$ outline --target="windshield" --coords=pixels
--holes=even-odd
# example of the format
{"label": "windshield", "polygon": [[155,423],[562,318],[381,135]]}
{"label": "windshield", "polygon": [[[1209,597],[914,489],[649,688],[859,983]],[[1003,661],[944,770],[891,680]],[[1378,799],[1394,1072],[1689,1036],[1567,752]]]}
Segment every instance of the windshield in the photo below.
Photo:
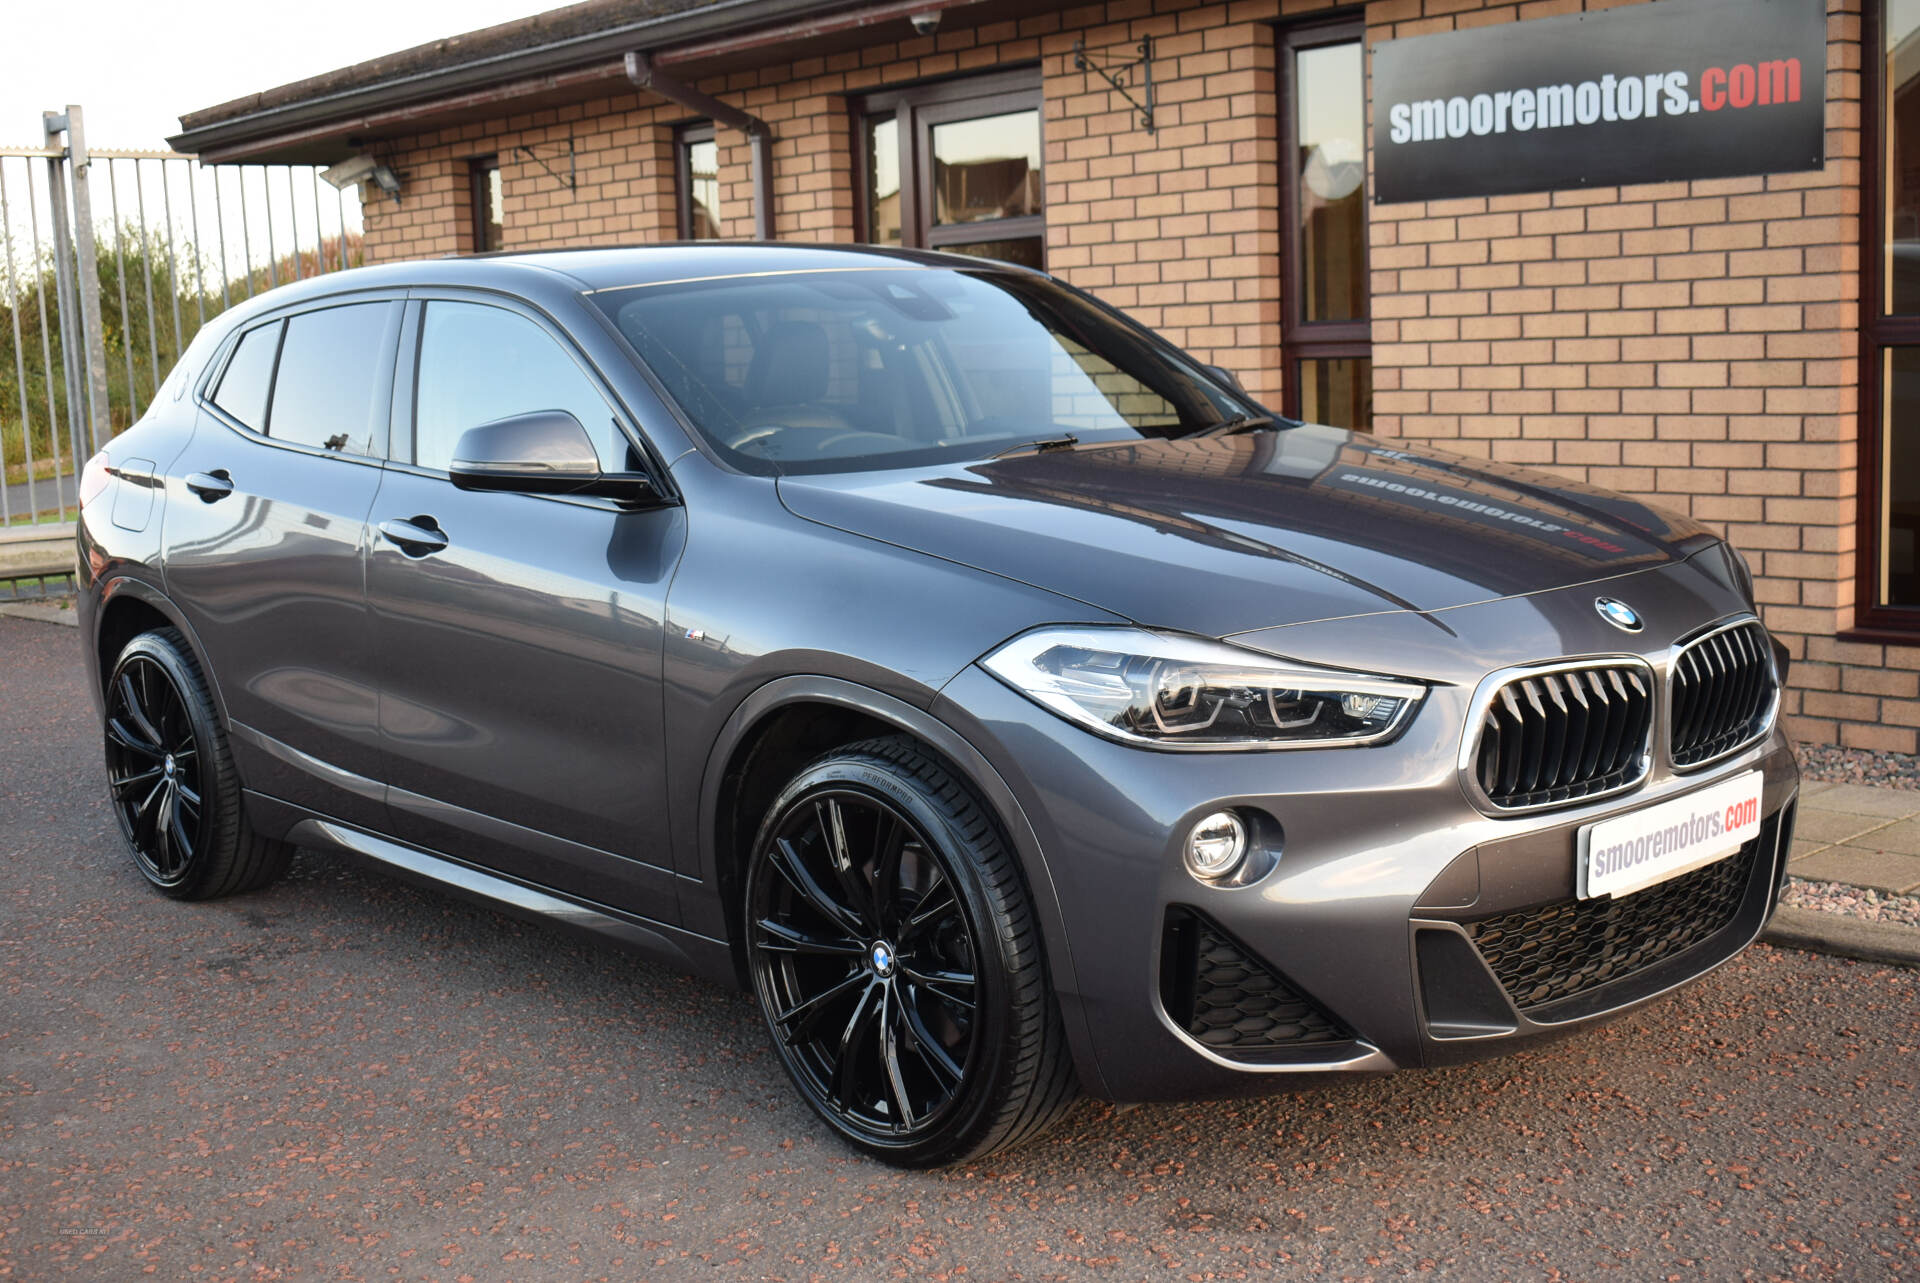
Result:
{"label": "windshield", "polygon": [[805,473],[910,467],[1022,449],[1181,435],[1265,413],[1162,344],[1074,292],[1043,278],[1001,272],[888,267],[780,274],[600,290],[593,297],[709,441],[737,465],[760,472]]}

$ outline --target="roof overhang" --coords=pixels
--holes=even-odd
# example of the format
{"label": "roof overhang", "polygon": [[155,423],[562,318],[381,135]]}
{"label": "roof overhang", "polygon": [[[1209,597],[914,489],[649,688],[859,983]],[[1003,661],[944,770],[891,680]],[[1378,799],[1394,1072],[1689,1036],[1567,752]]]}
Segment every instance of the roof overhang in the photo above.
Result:
{"label": "roof overhang", "polygon": [[[699,7],[540,40],[536,28],[525,46],[461,59],[457,41],[447,43],[451,58],[432,45],[181,117],[183,132],[168,139],[174,150],[198,154],[204,163],[260,162],[330,165],[386,139],[454,124],[633,92],[623,63],[627,52],[644,51],[689,79],[856,48],[876,39],[872,27],[929,11],[964,11],[967,25],[1027,16],[1056,7],[1054,0],[838,0],[720,0]],[[486,50],[519,23],[465,37]],[[392,74],[380,74],[387,63],[396,65]],[[410,61],[428,64],[405,70]]]}

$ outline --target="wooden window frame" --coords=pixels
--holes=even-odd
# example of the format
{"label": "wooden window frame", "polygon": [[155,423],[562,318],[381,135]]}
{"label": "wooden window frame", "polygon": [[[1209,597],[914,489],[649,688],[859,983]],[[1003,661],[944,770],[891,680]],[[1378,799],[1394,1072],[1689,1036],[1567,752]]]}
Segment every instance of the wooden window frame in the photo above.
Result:
{"label": "wooden window frame", "polygon": [[[1308,322],[1304,320],[1303,230],[1301,226],[1294,59],[1300,51],[1358,41],[1366,58],[1365,14],[1354,11],[1334,18],[1288,25],[1277,29],[1276,88],[1282,158],[1280,196],[1282,220],[1281,273],[1282,304],[1281,321],[1282,414],[1299,419],[1303,403],[1302,362],[1313,360],[1371,359],[1371,315],[1356,320]],[[1371,300],[1370,275],[1363,282],[1363,296]],[[1368,193],[1362,189],[1363,209],[1370,209]]]}
{"label": "wooden window frame", "polygon": [[932,130],[938,124],[1026,110],[1037,111],[1041,125],[1044,170],[1045,117],[1040,70],[1035,65],[886,89],[853,99],[850,115],[854,163],[856,241],[871,242],[871,179],[867,150],[867,129],[871,119],[891,115],[896,119],[901,181],[901,248],[938,249],[1007,239],[1040,238],[1044,257],[1047,213],[1011,218],[936,226],[932,220],[933,197]]}
{"label": "wooden window frame", "polygon": [[1920,607],[1892,606],[1880,602],[1880,573],[1884,555],[1885,511],[1882,464],[1885,447],[1885,355],[1890,349],[1920,345],[1920,314],[1885,316],[1887,154],[1886,101],[1885,0],[1868,0],[1862,11],[1862,246],[1860,259],[1862,272],[1858,420],[1856,463],[1855,626],[1841,635],[1845,640],[1920,645]]}
{"label": "wooden window frame", "polygon": [[[715,126],[711,121],[702,120],[682,125],[675,130],[673,139],[675,163],[677,237],[684,241],[694,241],[692,182],[690,151],[692,145],[703,142],[717,142]],[[719,228],[719,210],[712,211]]]}
{"label": "wooden window frame", "polygon": [[[472,247],[474,253],[496,252],[505,248],[503,244],[494,248],[487,245],[487,231],[490,221],[491,194],[488,175],[500,172],[500,160],[497,154],[468,158],[468,170]],[[504,212],[503,208],[502,230],[504,243]]]}

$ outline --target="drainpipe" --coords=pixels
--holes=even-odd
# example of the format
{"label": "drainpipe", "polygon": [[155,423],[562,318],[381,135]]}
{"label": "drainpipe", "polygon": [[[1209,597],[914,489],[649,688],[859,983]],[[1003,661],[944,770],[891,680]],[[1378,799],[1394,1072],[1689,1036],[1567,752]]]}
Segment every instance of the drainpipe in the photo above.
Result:
{"label": "drainpipe", "polygon": [[625,74],[634,85],[696,112],[720,125],[745,133],[751,144],[751,170],[756,240],[766,241],[774,238],[772,129],[766,122],[657,70],[650,55],[643,52],[628,52],[625,57]]}

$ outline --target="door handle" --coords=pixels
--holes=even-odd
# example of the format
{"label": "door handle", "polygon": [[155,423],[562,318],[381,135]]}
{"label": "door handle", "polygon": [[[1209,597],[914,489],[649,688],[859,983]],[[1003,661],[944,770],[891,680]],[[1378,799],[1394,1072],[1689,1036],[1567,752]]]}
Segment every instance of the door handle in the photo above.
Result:
{"label": "door handle", "polygon": [[189,474],[184,480],[185,486],[207,503],[212,503],[233,493],[234,485],[230,475],[225,469],[216,469],[210,472]]}
{"label": "door handle", "polygon": [[380,522],[377,528],[382,536],[398,547],[402,553],[411,557],[423,557],[444,549],[449,543],[448,537],[432,516],[418,515],[408,519],[391,519]]}

